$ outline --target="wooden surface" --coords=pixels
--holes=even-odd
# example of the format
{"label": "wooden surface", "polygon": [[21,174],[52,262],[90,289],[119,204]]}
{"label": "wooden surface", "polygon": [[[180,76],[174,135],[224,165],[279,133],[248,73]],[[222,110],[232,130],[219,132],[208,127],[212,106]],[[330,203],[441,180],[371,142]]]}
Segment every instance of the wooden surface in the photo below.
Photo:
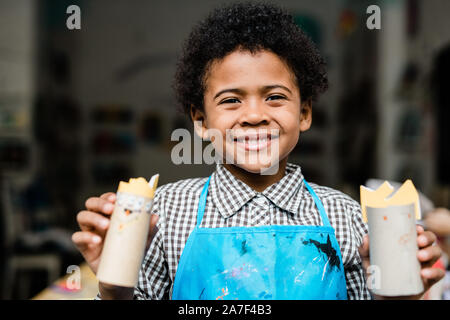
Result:
{"label": "wooden surface", "polygon": [[57,280],[49,287],[45,289],[31,299],[34,300],[90,300],[96,298],[98,291],[98,281],[95,275],[86,263],[80,264],[80,284],[79,288],[70,288],[74,286],[74,282],[70,280],[77,276],[76,272],[69,274],[64,277]]}

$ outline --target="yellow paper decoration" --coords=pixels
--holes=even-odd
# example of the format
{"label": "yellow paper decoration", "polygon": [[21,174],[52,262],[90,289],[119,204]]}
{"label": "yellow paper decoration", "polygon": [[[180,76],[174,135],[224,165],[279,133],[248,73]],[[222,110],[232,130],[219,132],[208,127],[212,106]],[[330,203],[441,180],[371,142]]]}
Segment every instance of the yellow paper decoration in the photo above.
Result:
{"label": "yellow paper decoration", "polygon": [[377,190],[373,190],[364,186],[360,186],[360,197],[363,220],[367,223],[366,207],[383,208],[394,205],[407,205],[413,203],[415,207],[416,220],[421,220],[421,215],[419,199],[419,195],[411,180],[407,179],[403,184],[395,193],[393,193],[394,189],[386,180]]}
{"label": "yellow paper decoration", "polygon": [[134,194],[153,199],[155,190],[156,190],[159,178],[159,174],[156,174],[151,178],[149,183],[144,177],[134,178],[130,178],[128,182],[121,181],[118,188],[118,192],[124,192]]}

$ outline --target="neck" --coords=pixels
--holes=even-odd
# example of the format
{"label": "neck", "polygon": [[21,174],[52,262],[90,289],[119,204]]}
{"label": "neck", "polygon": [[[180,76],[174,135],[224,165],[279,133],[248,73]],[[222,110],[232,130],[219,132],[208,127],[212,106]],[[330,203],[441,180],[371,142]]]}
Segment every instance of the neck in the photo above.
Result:
{"label": "neck", "polygon": [[278,170],[275,174],[269,175],[262,175],[259,173],[254,173],[246,171],[246,170],[232,164],[228,164],[224,163],[224,167],[233,174],[236,178],[240,180],[257,192],[261,192],[271,185],[279,181],[283,178],[285,174],[285,170],[287,162],[287,157],[279,162]]}

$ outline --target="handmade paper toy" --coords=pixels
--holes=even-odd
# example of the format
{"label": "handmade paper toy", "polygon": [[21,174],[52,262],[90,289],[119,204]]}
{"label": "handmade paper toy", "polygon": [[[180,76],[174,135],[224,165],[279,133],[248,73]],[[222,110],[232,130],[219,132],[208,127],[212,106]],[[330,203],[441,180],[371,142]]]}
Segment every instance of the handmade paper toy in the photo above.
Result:
{"label": "handmade paper toy", "polygon": [[411,180],[407,180],[397,191],[386,181],[376,191],[361,185],[361,206],[363,219],[369,226],[370,266],[368,282],[369,288],[376,294],[386,296],[405,296],[418,294],[423,291],[423,285],[420,274],[420,266],[417,256],[417,241],[416,220],[421,219],[420,210],[419,195]]}
{"label": "handmade paper toy", "polygon": [[414,204],[415,209],[414,209],[416,220],[421,220],[421,213],[420,208],[419,195],[411,180],[408,179],[394,194],[394,188],[386,180],[377,190],[373,190],[364,186],[360,186],[361,206],[363,220],[367,223],[366,207],[383,208],[394,205],[403,205]]}
{"label": "handmade paper toy", "polygon": [[110,284],[127,287],[134,287],[137,283],[139,270],[142,262],[150,224],[151,209],[153,202],[154,193],[157,187],[159,175],[154,175],[148,183],[144,178],[131,179],[127,182],[121,181],[117,191],[117,199],[105,240],[97,275],[99,281]]}

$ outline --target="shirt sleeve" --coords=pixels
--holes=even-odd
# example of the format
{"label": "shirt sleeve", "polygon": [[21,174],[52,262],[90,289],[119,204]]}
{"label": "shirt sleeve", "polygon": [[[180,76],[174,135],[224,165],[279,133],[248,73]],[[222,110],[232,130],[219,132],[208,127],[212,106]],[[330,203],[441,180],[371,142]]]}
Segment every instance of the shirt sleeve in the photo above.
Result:
{"label": "shirt sleeve", "polygon": [[[345,266],[345,272],[347,288],[348,299],[355,300],[367,300],[372,298],[367,286],[366,278],[364,272],[360,255],[358,253],[353,255],[351,262]],[[368,233],[368,229],[362,218],[361,209],[360,205],[356,201],[352,201],[351,212],[352,221],[351,228],[357,249],[362,244],[364,236]]]}
{"label": "shirt sleeve", "polygon": [[168,266],[165,257],[162,244],[162,232],[160,228],[155,235],[151,243],[144,260],[139,273],[138,284],[135,288],[133,298],[137,300],[156,300],[169,299],[169,293],[171,282],[168,273]]}
{"label": "shirt sleeve", "polygon": [[171,285],[171,281],[169,275],[167,262],[163,244],[163,239],[165,227],[164,205],[162,199],[163,191],[166,187],[162,186],[156,189],[154,201],[152,208],[152,214],[158,215],[157,227],[157,231],[154,236],[147,251],[139,273],[138,283],[134,291],[134,299],[139,300],[156,300],[169,299],[169,292]]}

